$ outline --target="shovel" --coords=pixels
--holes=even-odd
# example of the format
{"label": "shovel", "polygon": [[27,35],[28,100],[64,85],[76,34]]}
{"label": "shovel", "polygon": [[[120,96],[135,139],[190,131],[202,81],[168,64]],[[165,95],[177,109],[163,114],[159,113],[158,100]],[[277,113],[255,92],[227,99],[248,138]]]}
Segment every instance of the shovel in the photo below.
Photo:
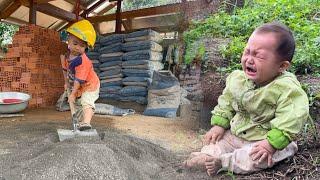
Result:
{"label": "shovel", "polygon": [[97,133],[96,129],[91,129],[83,131],[78,130],[78,125],[79,121],[77,115],[76,117],[75,108],[75,104],[73,103],[69,103],[71,113],[72,121],[72,130],[66,129],[57,129],[58,134],[59,138],[59,141],[63,141],[67,139],[71,139],[77,137],[99,137],[98,133]]}

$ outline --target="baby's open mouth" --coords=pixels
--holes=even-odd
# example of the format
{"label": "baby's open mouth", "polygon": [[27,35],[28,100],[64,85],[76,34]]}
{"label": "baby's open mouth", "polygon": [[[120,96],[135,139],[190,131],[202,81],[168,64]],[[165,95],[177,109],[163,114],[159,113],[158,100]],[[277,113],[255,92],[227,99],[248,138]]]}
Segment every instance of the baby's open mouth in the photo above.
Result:
{"label": "baby's open mouth", "polygon": [[252,73],[256,73],[256,69],[252,67],[246,67],[247,72]]}

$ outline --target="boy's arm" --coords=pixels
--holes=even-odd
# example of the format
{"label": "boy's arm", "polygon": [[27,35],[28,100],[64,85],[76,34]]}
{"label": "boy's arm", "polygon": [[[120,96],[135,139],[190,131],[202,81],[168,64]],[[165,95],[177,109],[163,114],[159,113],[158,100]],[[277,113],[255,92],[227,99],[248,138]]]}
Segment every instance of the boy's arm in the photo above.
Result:
{"label": "boy's arm", "polygon": [[270,122],[272,129],[268,132],[267,137],[268,142],[276,149],[280,150],[286,147],[293,139],[295,135],[299,133],[308,117],[309,111],[309,107],[308,98],[305,92],[299,86],[294,83],[290,82],[291,83],[286,82],[279,85],[279,89],[283,89],[282,93],[279,99],[278,98],[277,106],[275,114],[275,118]]}
{"label": "boy's arm", "polygon": [[70,101],[68,102],[74,103],[75,101],[78,90],[80,87],[80,83],[76,81],[74,81],[74,83],[73,88],[68,100]]}
{"label": "boy's arm", "polygon": [[227,77],[226,82],[226,86],[221,96],[219,96],[218,100],[218,104],[211,113],[213,114],[212,118],[211,119],[211,125],[217,125],[224,128],[225,129],[229,129],[230,127],[230,121],[233,117],[235,113],[235,112],[232,106],[233,97],[230,91],[229,87],[231,82],[230,81],[230,80],[233,76],[234,73],[232,73]]}

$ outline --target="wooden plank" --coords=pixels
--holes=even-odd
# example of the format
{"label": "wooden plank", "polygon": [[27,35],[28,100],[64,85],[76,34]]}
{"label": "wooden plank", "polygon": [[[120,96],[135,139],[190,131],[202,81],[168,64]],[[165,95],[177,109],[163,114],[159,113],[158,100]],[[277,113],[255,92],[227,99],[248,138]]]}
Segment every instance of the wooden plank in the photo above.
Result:
{"label": "wooden plank", "polygon": [[83,11],[85,12],[81,13],[81,16],[86,17],[92,12],[96,9],[102,4],[106,2],[108,0],[100,0],[97,2],[89,8]]}
{"label": "wooden plank", "polygon": [[28,22],[26,21],[21,20],[16,18],[10,17],[7,18],[0,21],[5,23],[17,25],[19,26],[28,24]]}
{"label": "wooden plank", "polygon": [[23,114],[0,114],[0,118],[5,118],[18,117],[22,117],[25,115]]}
{"label": "wooden plank", "polygon": [[34,0],[29,0],[29,6],[30,4],[29,9],[29,23],[32,24],[36,24],[36,6],[37,6]]}
{"label": "wooden plank", "polygon": [[99,12],[98,15],[102,15],[114,8],[117,4],[117,2],[111,2],[110,4]]}
{"label": "wooden plank", "polygon": [[[181,4],[179,3],[175,3],[177,4],[173,4],[160,6],[150,8],[146,8],[137,10],[122,12],[121,15],[121,19],[127,19],[139,17],[150,16],[162,14],[167,14],[180,12],[181,6]],[[104,15],[102,16],[88,17],[88,20],[93,23],[99,22],[110,21],[116,20],[116,13],[114,14]]]}
{"label": "wooden plank", "polygon": [[[131,24],[132,24],[131,28],[134,29],[154,27],[161,26],[171,26],[178,25],[181,18],[179,15],[175,14],[169,14],[171,15],[166,15],[160,16],[150,17],[135,19],[132,20]],[[125,20],[126,23],[129,20]]]}
{"label": "wooden plank", "polygon": [[121,4],[122,0],[117,0],[117,5],[116,18],[116,22],[115,33],[121,33],[121,27],[122,29],[121,20]]}
{"label": "wooden plank", "polygon": [[14,2],[12,3],[6,8],[1,12],[0,13],[0,19],[5,19],[7,18],[12,14],[22,5],[20,1],[21,0],[14,0]]}
{"label": "wooden plank", "polygon": [[[55,1],[53,0],[33,0],[34,3],[39,4],[45,4],[51,1]],[[22,4],[23,5],[27,7],[31,6],[30,5],[29,1],[31,0],[20,0],[20,1]]]}
{"label": "wooden plank", "polygon": [[125,21],[122,21],[123,26],[125,29],[125,31],[131,31],[132,29],[132,19],[129,19]]}
{"label": "wooden plank", "polygon": [[[70,22],[71,21],[75,21],[76,19],[76,15],[72,13],[65,10],[59,8],[53,5],[49,4],[39,4],[37,7],[37,11],[41,12],[43,13],[57,18],[63,20]],[[79,19],[82,19],[80,16]]]}
{"label": "wooden plank", "polygon": [[54,0],[34,0],[35,3],[40,4],[48,3],[49,2]]}
{"label": "wooden plank", "polygon": [[[76,0],[63,0],[73,5],[77,4],[76,3]],[[82,4],[80,0],[80,7],[82,10],[86,9],[85,5]]]}
{"label": "wooden plank", "polygon": [[179,28],[179,21],[181,20],[181,16],[176,14],[173,14],[169,15],[160,16],[141,18],[137,19],[133,19],[131,22],[132,25],[131,25],[130,29],[127,30],[127,27],[130,21],[129,20],[125,20],[124,19],[123,24],[126,24],[125,28],[127,32],[128,31],[130,31],[138,29],[144,29],[149,28],[154,29],[160,32],[171,32],[174,30],[178,30]]}

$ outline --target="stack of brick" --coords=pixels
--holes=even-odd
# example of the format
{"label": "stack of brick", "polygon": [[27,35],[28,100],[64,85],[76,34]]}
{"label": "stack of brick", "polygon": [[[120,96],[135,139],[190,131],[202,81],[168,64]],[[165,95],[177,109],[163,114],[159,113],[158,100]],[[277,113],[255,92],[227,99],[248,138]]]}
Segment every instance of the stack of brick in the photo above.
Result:
{"label": "stack of brick", "polygon": [[60,60],[60,54],[64,53],[66,49],[66,45],[60,41],[59,33],[53,30],[46,29],[33,25],[19,27],[19,31],[13,36],[13,43],[9,47],[8,52],[5,57],[0,60],[0,91],[11,91],[24,92],[29,94],[33,97],[29,102],[29,107],[46,107],[55,104],[59,96],[63,91],[63,86],[64,82]]}

